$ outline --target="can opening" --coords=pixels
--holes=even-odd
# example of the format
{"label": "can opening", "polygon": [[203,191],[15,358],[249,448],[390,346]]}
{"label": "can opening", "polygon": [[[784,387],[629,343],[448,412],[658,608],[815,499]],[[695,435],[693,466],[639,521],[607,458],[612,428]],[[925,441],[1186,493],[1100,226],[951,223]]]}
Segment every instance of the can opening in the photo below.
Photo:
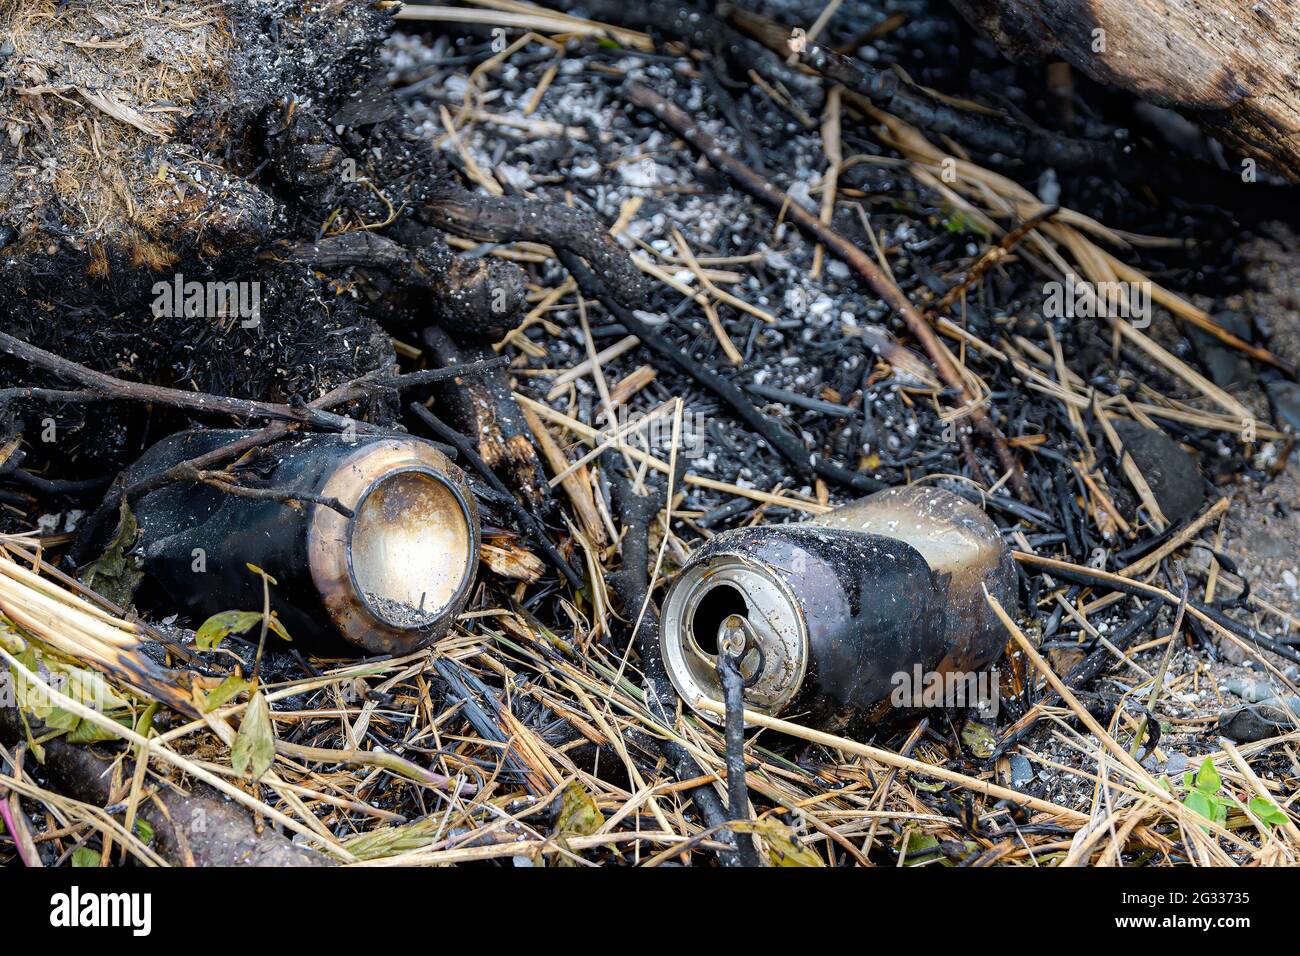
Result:
{"label": "can opening", "polygon": [[[744,699],[747,707],[769,714],[779,713],[796,695],[804,677],[808,654],[808,637],[804,617],[783,579],[772,568],[742,555],[721,553],[688,565],[666,593],[661,618],[660,644],[667,674],[684,700],[693,708],[700,697],[720,702],[723,694],[717,671],[723,623],[733,616],[741,618],[745,635],[739,669],[745,681]],[[709,721],[717,720],[709,711],[699,711]]]}
{"label": "can opening", "polygon": [[692,618],[691,627],[692,638],[700,651],[709,656],[717,656],[719,633],[723,620],[734,614],[745,618],[749,611],[746,601],[740,591],[730,584],[720,583],[704,594],[700,599]]}
{"label": "can opening", "polygon": [[465,507],[451,487],[431,473],[404,470],[388,476],[375,484],[356,508],[350,535],[350,562],[359,598],[376,618],[396,627],[417,629],[434,623],[454,598],[472,569],[474,556],[470,554],[472,536]]}

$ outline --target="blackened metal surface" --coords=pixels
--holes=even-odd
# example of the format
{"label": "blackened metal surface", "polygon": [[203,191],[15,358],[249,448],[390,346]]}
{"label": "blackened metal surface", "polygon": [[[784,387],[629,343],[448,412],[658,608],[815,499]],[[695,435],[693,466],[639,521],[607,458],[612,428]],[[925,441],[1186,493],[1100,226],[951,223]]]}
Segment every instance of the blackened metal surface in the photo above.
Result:
{"label": "blackened metal surface", "polygon": [[[261,567],[278,582],[271,590],[271,605],[292,636],[327,640],[339,638],[372,653],[402,653],[422,646],[445,633],[467,599],[477,562],[479,531],[473,498],[459,470],[430,443],[414,438],[359,438],[350,442],[341,435],[311,434],[283,442],[250,456],[237,470],[241,483],[272,488],[283,495],[328,493],[354,512],[378,483],[394,475],[414,471],[442,480],[462,506],[466,529],[463,579],[446,605],[411,627],[393,623],[366,599],[352,570],[351,535],[356,522],[322,504],[253,499],[232,494],[204,483],[177,481],[139,499],[134,510],[141,530],[146,578],[197,623],[216,612],[262,608],[263,582],[247,565]],[[247,436],[245,431],[203,429],[174,435],[154,446],[126,473],[128,484]]]}
{"label": "blackened metal surface", "polygon": [[664,600],[663,652],[675,685],[689,704],[701,694],[720,699],[716,681],[708,676],[717,651],[705,633],[714,620],[700,609],[722,587],[739,593],[763,653],[761,666],[748,657],[746,705],[772,714],[784,713],[818,726],[840,729],[873,715],[888,702],[899,674],[979,670],[998,658],[1005,642],[999,623],[986,604],[984,587],[1008,608],[1015,608],[1015,567],[996,527],[977,507],[948,492],[931,488],[907,488],[884,491],[803,524],[738,529],[720,534],[696,551]]}

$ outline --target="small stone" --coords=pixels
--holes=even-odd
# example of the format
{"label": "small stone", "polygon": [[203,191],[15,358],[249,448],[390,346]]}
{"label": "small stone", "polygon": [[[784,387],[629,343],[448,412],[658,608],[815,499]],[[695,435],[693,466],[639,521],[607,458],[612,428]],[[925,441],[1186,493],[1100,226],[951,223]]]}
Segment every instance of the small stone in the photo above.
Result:
{"label": "small stone", "polygon": [[1204,483],[1193,458],[1164,433],[1127,420],[1115,420],[1114,426],[1124,446],[1148,484],[1166,518],[1174,525],[1178,525],[1194,516],[1200,509],[1204,501]]}
{"label": "small stone", "polygon": [[1029,760],[1022,755],[1014,754],[1009,757],[1011,784],[1012,788],[1021,789],[1034,779],[1034,772]]}
{"label": "small stone", "polygon": [[1189,762],[1188,756],[1180,752],[1174,752],[1169,754],[1168,758],[1163,766],[1162,771],[1167,774],[1173,776],[1181,775],[1187,769]]}
{"label": "small stone", "polygon": [[1266,382],[1266,389],[1280,419],[1295,428],[1300,429],[1300,385],[1289,381],[1281,380]]}

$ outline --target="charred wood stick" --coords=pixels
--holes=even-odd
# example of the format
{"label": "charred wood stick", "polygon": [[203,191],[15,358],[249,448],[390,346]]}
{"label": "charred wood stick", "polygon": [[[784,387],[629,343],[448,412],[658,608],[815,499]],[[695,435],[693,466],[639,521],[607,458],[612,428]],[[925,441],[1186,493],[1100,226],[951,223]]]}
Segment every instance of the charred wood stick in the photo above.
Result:
{"label": "charred wood stick", "polygon": [[[1112,573],[1091,570],[1085,567],[1021,552],[1012,552],[1017,561],[1042,569],[1052,576],[1098,587],[1103,587],[1141,597],[1159,596],[1169,601],[1173,598],[1164,589],[1135,580],[1130,581]],[[1255,630],[1229,617],[1220,610],[1196,601],[1188,600],[1185,605],[1196,617],[1212,622],[1240,639],[1251,643],[1295,664],[1300,664],[1300,652]]]}
{"label": "charred wood stick", "polygon": [[811,237],[843,260],[861,276],[875,292],[901,316],[911,332],[924,347],[936,371],[946,386],[962,397],[974,426],[990,440],[1003,470],[1010,472],[1012,484],[1022,501],[1031,502],[1033,497],[1020,465],[997,427],[971,395],[955,365],[932,328],[893,281],[850,241],[798,204],[789,202],[787,195],[730,154],[681,109],[640,83],[630,82],[625,87],[625,94],[631,103],[652,113],[663,123],[694,146],[712,164],[732,177],[744,190],[784,215]]}
{"label": "charred wood stick", "polygon": [[808,44],[799,55],[801,61],[822,75],[869,99],[875,105],[934,134],[951,136],[982,154],[999,154],[1007,158],[1068,171],[1106,170],[1108,174],[1124,178],[1126,171],[1135,182],[1149,176],[1151,170],[1134,159],[1131,146],[1069,137],[1038,128],[1031,128],[1007,119],[996,119],[988,115],[960,109],[938,101],[907,82],[891,69],[879,69],[816,44]]}
{"label": "charred wood stick", "polygon": [[[383,431],[378,427],[308,405],[298,406],[196,392],[125,380],[94,370],[30,344],[6,333],[0,332],[0,351],[36,367],[83,386],[84,390],[63,392],[45,391],[63,401],[122,400],[162,404],[204,414],[222,414],[238,417],[258,418],[309,425],[335,431],[352,429],[365,433]],[[463,376],[500,363],[495,358],[450,369],[430,370],[374,379],[376,386],[398,389]],[[0,404],[27,396],[34,390],[23,388],[0,389]]]}
{"label": "charred wood stick", "polygon": [[349,520],[356,516],[354,511],[335,498],[304,492],[290,492],[279,489],[251,487],[237,484],[233,475],[227,472],[187,468],[183,476],[195,482],[200,482],[230,494],[255,500],[266,500],[279,502],[291,507],[297,507],[300,511],[303,504],[313,504],[329,508]]}
{"label": "charred wood stick", "polygon": [[[510,739],[499,723],[501,706],[495,695],[459,663],[450,658],[440,657],[433,661],[434,668],[447,687],[447,696],[460,705],[462,713],[477,733],[485,739],[502,745],[502,765],[513,773],[533,795],[539,796],[550,788],[518,755],[510,744]],[[494,713],[489,713],[478,701],[475,691],[482,695]]]}
{"label": "charred wood stick", "polygon": [[[588,16],[595,20],[668,37],[701,51],[722,56],[741,76],[751,70],[772,86],[783,86],[790,92],[796,92],[809,99],[814,110],[820,106],[821,90],[804,75],[786,64],[781,57],[745,35],[712,10],[713,3],[693,3],[686,0],[640,0],[632,4],[623,0],[585,0],[583,6]],[[566,0],[542,0],[543,5],[566,7],[572,5]]]}
{"label": "charred wood stick", "polygon": [[0,476],[31,489],[38,494],[51,495],[71,495],[99,489],[112,482],[109,476],[98,478],[79,480],[59,480],[47,479],[23,469],[15,469],[11,471],[0,472]]}
{"label": "charred wood stick", "polygon": [[624,249],[610,236],[606,227],[592,213],[557,203],[546,203],[515,196],[480,196],[463,189],[447,187],[425,207],[425,213],[432,222],[448,232],[478,241],[507,242],[525,240],[549,245],[558,252],[567,251],[582,257],[610,281],[620,301],[637,309],[648,293],[647,282]]}
{"label": "charred wood stick", "polygon": [[[364,431],[373,430],[373,426],[306,406],[301,407],[187,391],[125,380],[94,370],[39,348],[6,333],[0,332],[0,351],[98,393],[101,399],[124,400],[162,404],[199,413],[213,413],[300,423],[338,431],[351,427]],[[0,389],[0,403],[22,396],[23,389]]]}
{"label": "charred wood stick", "polygon": [[763,438],[804,477],[816,474],[857,491],[867,493],[885,488],[885,483],[837,464],[813,456],[798,438],[786,429],[774,418],[757,409],[740,388],[680,350],[661,333],[624,306],[613,296],[605,282],[576,256],[566,252],[558,252],[561,262],[571,273],[584,293],[598,299],[610,313],[646,346],[660,365],[666,364],[690,377],[725,402],[740,419]]}
{"label": "charred wood stick", "polygon": [[287,245],[281,253],[271,252],[264,254],[269,258],[322,270],[338,270],[348,268],[376,268],[392,274],[395,279],[411,284],[423,284],[410,253],[405,247],[389,238],[366,231],[354,231],[335,236],[324,237],[313,242],[304,242]]}
{"label": "charred wood stick", "polygon": [[1053,218],[1059,211],[1059,205],[1048,205],[1006,233],[997,244],[990,246],[971,266],[962,280],[950,288],[936,305],[927,310],[932,313],[946,311],[973,286],[977,284],[991,267],[1004,259],[1025,236],[1043,223]]}
{"label": "charred wood stick", "polygon": [[447,382],[458,378],[490,373],[508,364],[511,357],[503,355],[463,362],[453,367],[421,370],[397,375],[375,371],[338,387],[309,405],[325,409],[366,397],[375,389],[390,389],[398,391],[427,385]]}
{"label": "charred wood stick", "polygon": [[[677,695],[662,659],[659,635],[660,623],[657,611],[648,604],[649,544],[649,526],[664,505],[664,496],[638,495],[633,491],[630,480],[619,470],[619,459],[613,451],[607,451],[602,460],[611,485],[611,496],[624,532],[621,544],[622,567],[608,577],[634,627],[640,608],[646,608],[633,637],[637,647],[645,680],[646,703],[654,716],[665,728],[674,726]],[[721,838],[732,844],[732,848],[719,855],[724,866],[742,866],[744,861],[736,848],[737,836],[725,828],[730,816],[716,790],[707,784],[691,789],[689,793],[709,829],[718,831]],[[655,737],[655,743],[679,781],[697,780],[707,776],[690,751],[675,739]]]}
{"label": "charred wood stick", "polygon": [[[729,812],[733,821],[749,820],[749,800],[745,774],[744,743],[744,681],[739,669],[741,654],[732,654],[727,648],[720,648],[717,658],[717,673],[724,692],[725,709],[724,730],[726,749],[727,785]],[[742,837],[737,840],[737,853],[745,867],[756,867],[761,865],[753,839]]]}
{"label": "charred wood stick", "polygon": [[[435,402],[443,419],[460,433],[473,436],[481,458],[521,499],[532,512],[543,518],[553,515],[555,503],[531,435],[511,388],[507,356],[499,356],[507,360],[469,381],[447,383],[433,390]],[[421,340],[438,364],[451,368],[471,364],[474,357],[493,356],[492,347],[478,342],[459,340],[440,326],[428,326],[421,334]]]}
{"label": "charred wood stick", "polygon": [[491,468],[482,459],[470,439],[448,426],[421,404],[413,402],[409,407],[411,412],[440,439],[455,447],[468,465],[475,470],[502,499],[527,535],[546,555],[551,562],[577,591],[585,587],[585,581],[564,558],[552,542],[540,520],[523,506]]}
{"label": "charred wood stick", "polygon": [[397,286],[423,291],[437,306],[437,313],[449,331],[494,340],[502,338],[515,324],[526,303],[527,280],[523,270],[513,263],[493,257],[455,256],[439,230],[410,228],[404,236],[412,248],[371,232],[352,232],[288,246],[276,258],[326,271],[353,268],[380,270]]}

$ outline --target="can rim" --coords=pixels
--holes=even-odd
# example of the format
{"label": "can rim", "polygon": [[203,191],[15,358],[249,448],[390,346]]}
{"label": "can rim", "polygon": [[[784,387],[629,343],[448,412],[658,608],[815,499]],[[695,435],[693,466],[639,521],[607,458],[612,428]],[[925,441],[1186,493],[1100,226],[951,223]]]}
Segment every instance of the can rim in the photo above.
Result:
{"label": "can rim", "polygon": [[668,675],[678,693],[692,710],[711,723],[722,724],[723,718],[696,705],[701,698],[722,701],[722,691],[713,670],[716,657],[699,646],[693,631],[695,617],[705,596],[725,585],[741,592],[750,613],[746,615],[764,638],[761,672],[745,691],[745,708],[776,717],[790,705],[803,685],[809,658],[809,640],[806,619],[787,583],[777,574],[742,554],[726,552],[710,554],[707,558],[688,564],[670,588],[664,602],[660,637],[661,651]]}
{"label": "can rim", "polygon": [[[393,469],[377,477],[366,486],[359,497],[347,524],[345,554],[349,581],[359,605],[379,624],[416,633],[423,633],[432,630],[446,611],[461,604],[473,581],[477,556],[476,550],[472,550],[474,518],[459,488],[443,474],[427,467],[415,466]],[[430,613],[428,622],[415,625],[405,624],[386,617],[376,608],[360,584],[356,573],[354,541],[358,520],[370,496],[382,486],[407,473],[423,475],[436,481],[449,491],[456,503],[465,526],[467,546],[463,573],[449,598],[435,611]]]}
{"label": "can rim", "polygon": [[[480,529],[474,502],[455,465],[430,442],[413,437],[402,440],[386,438],[365,442],[334,471],[321,490],[322,495],[335,498],[354,512],[350,518],[328,507],[313,504],[308,533],[308,556],[311,576],[330,620],[344,639],[370,653],[406,653],[428,645],[448,630],[471,590],[479,562]],[[465,572],[453,595],[434,620],[414,627],[393,623],[377,615],[361,592],[352,562],[351,536],[359,504],[382,482],[404,472],[420,472],[436,479],[449,489],[468,528]]]}

